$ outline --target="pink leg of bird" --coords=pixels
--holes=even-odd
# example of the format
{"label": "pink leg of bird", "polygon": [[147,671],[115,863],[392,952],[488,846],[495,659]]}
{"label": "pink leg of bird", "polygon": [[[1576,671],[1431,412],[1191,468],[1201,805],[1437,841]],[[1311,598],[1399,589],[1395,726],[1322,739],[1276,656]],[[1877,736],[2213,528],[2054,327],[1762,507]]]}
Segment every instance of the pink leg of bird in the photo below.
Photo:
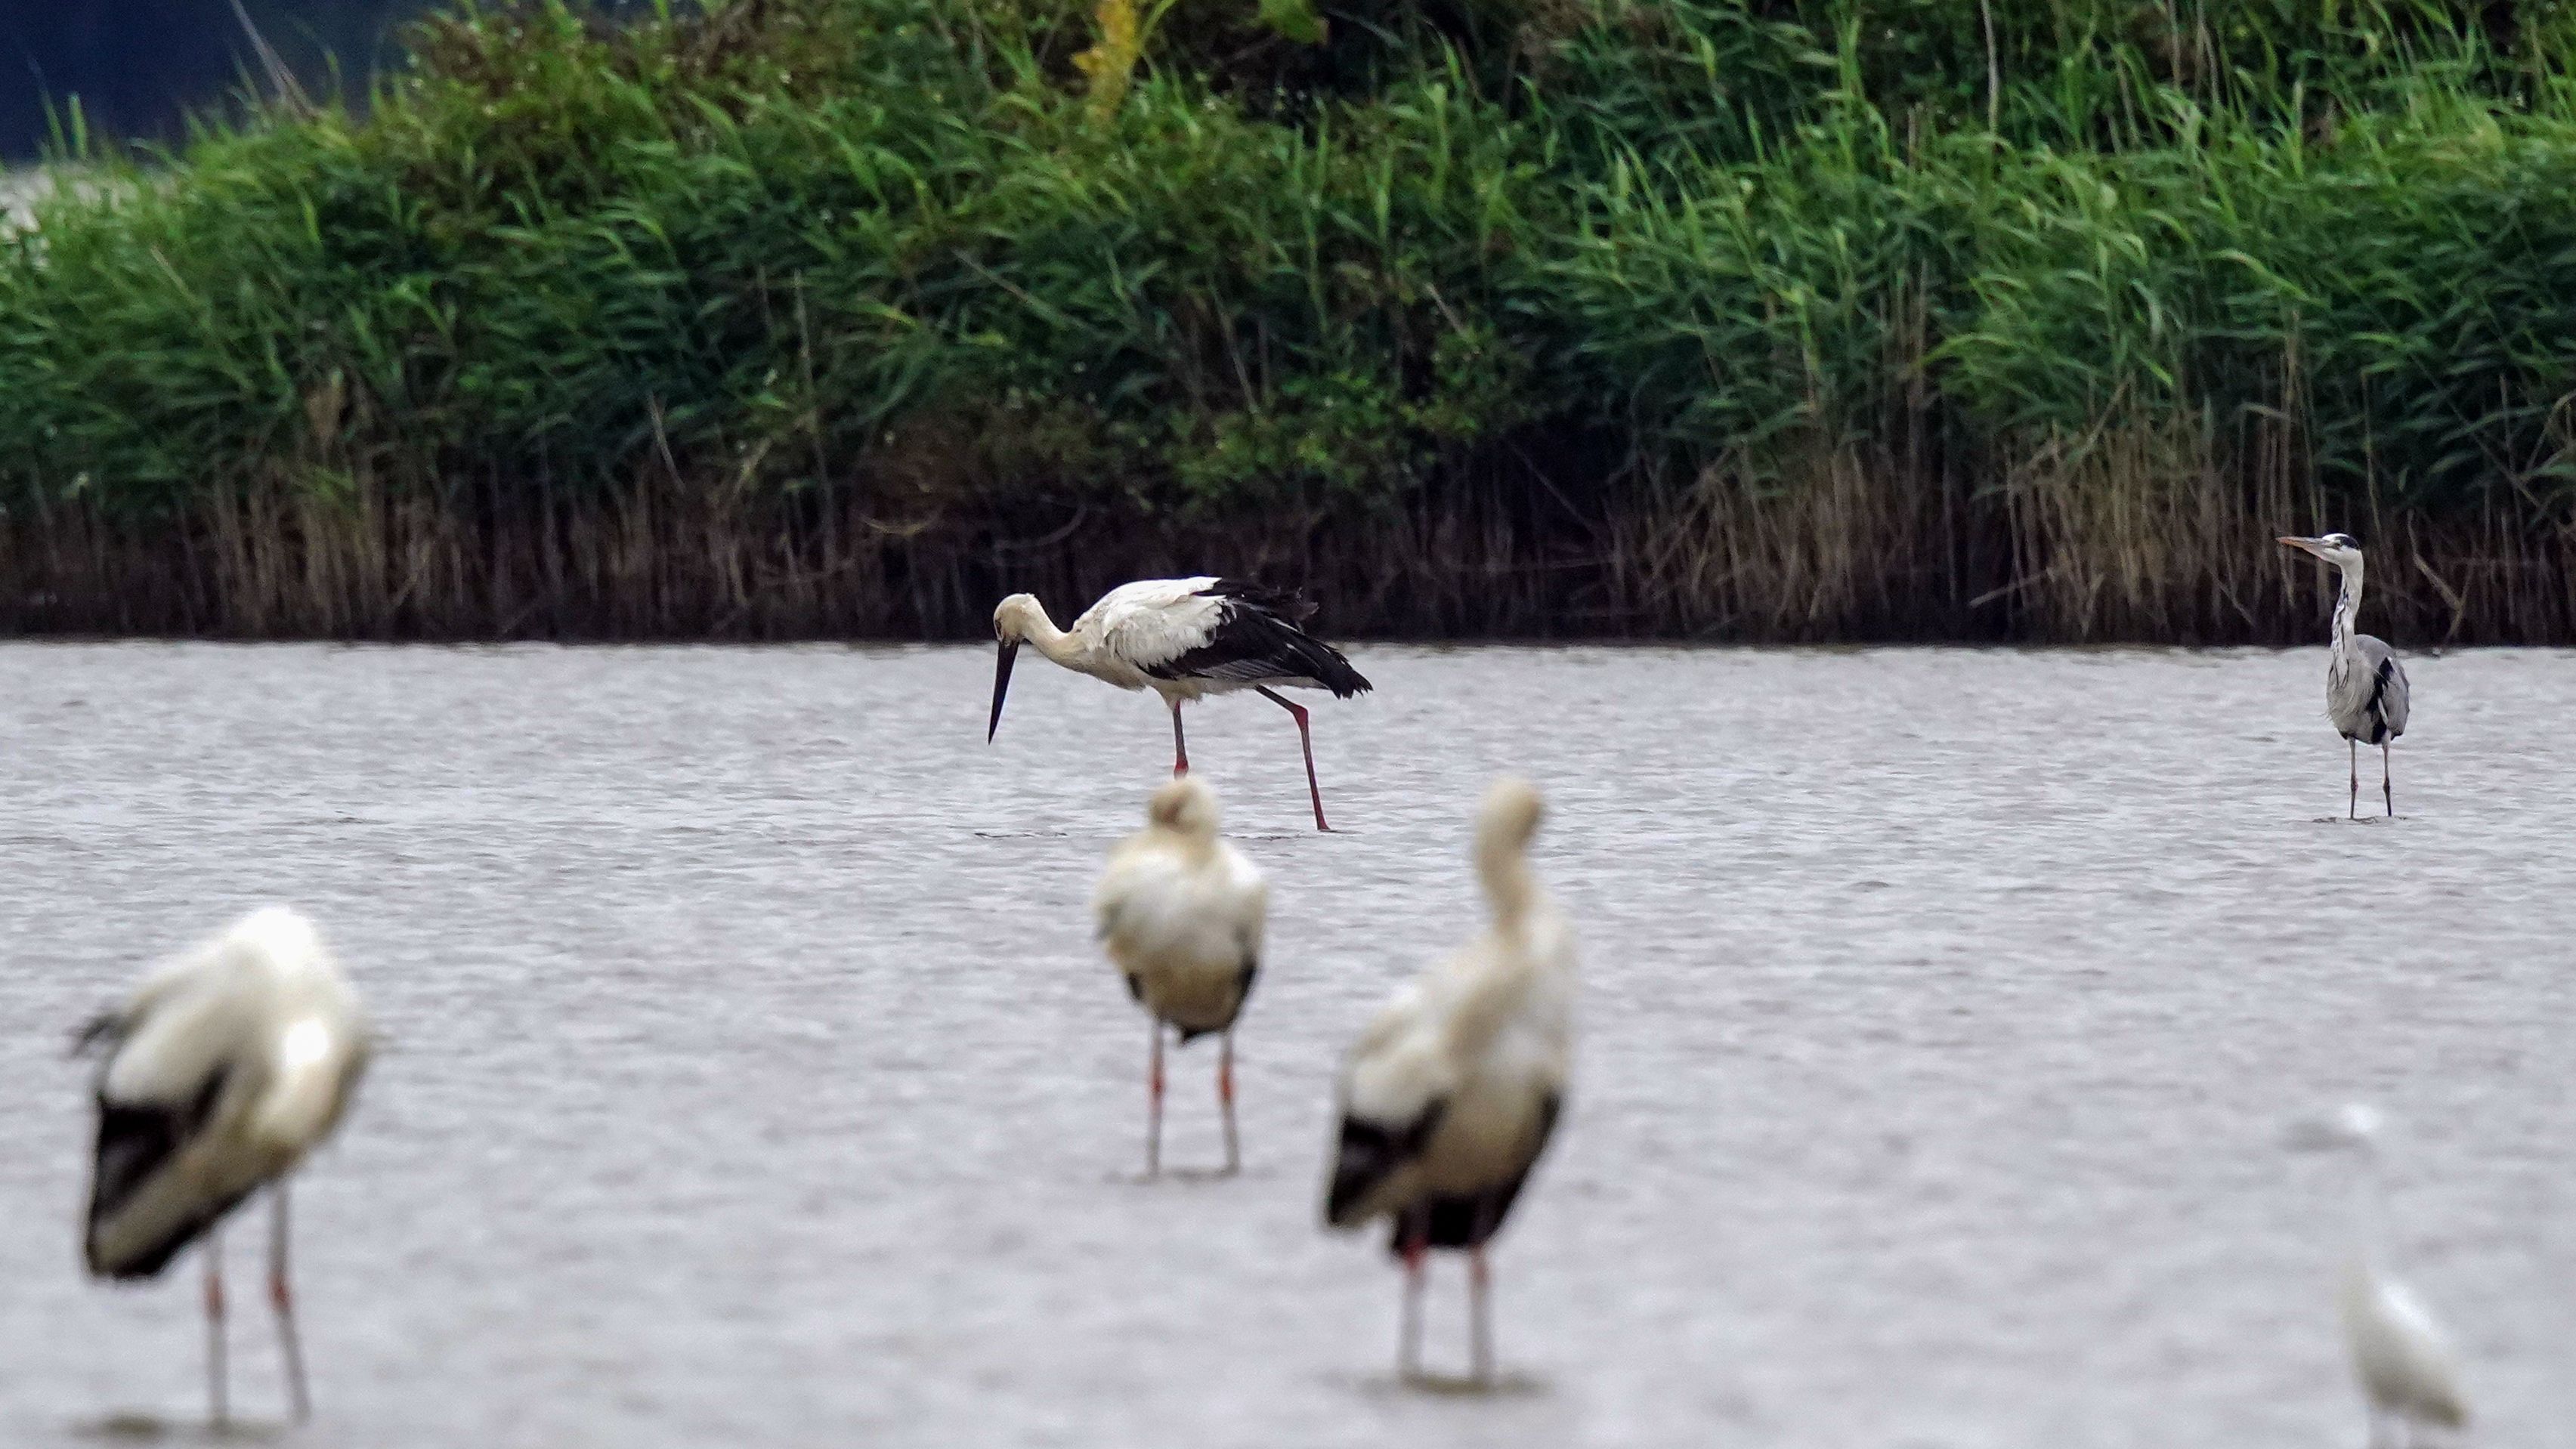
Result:
{"label": "pink leg of bird", "polygon": [[228,1423],[227,1364],[225,1323],[226,1303],[222,1274],[222,1255],[219,1230],[209,1229],[204,1240],[204,1307],[207,1320],[210,1408],[212,1423],[220,1428]]}
{"label": "pink leg of bird", "polygon": [[1488,1383],[1493,1379],[1493,1358],[1490,1311],[1490,1271],[1483,1246],[1478,1246],[1470,1251],[1469,1275],[1471,1322],[1471,1361],[1473,1378]]}
{"label": "pink leg of bird", "polygon": [[1284,708],[1292,715],[1300,732],[1301,748],[1310,789],[1310,797],[1318,831],[1330,832],[1331,828],[1327,823],[1320,798],[1320,792],[1312,752],[1308,710],[1264,686],[1257,686],[1258,693]]}
{"label": "pink leg of bird", "polygon": [[1226,1149],[1225,1172],[1232,1173],[1239,1171],[1240,1163],[1238,1137],[1235,1115],[1235,1090],[1230,1027],[1221,1036],[1217,1081],[1217,1091],[1221,1107]]}
{"label": "pink leg of bird", "polygon": [[1188,775],[1189,768],[1184,739],[1180,700],[1174,699],[1169,701],[1174,733],[1175,755],[1173,774],[1176,778]]}
{"label": "pink leg of bird", "polygon": [[1162,1030],[1160,1020],[1150,1018],[1152,1037],[1148,1076],[1149,1102],[1149,1123],[1146,1156],[1146,1175],[1149,1179],[1159,1174],[1159,1143],[1165,1085]]}
{"label": "pink leg of bird", "polygon": [[1422,1308],[1427,1248],[1420,1236],[1407,1238],[1402,1250],[1403,1269],[1405,1277],[1402,1301],[1399,1348],[1399,1373],[1408,1378],[1419,1376]]}
{"label": "pink leg of bird", "polygon": [[300,1423],[310,1418],[309,1392],[295,1316],[288,1264],[289,1217],[286,1183],[281,1179],[272,1190],[272,1213],[269,1270],[269,1292],[280,1335],[282,1358],[293,1418]]}

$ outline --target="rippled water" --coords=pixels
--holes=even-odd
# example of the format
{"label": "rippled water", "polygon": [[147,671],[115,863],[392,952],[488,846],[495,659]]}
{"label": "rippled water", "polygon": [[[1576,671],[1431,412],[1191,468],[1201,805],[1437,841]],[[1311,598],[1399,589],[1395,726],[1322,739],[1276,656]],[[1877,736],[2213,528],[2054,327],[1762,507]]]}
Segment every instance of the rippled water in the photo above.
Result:
{"label": "rippled water", "polygon": [[[1289,722],[1256,698],[1195,710],[1192,754],[1275,885],[1271,953],[1242,1035],[1247,1173],[1138,1186],[1143,1023],[1089,942],[1084,904],[1099,859],[1169,763],[1156,705],[1026,661],[998,745],[982,741],[990,655],[979,649],[362,649],[132,645],[0,648],[0,852],[11,931],[0,983],[1,1441],[70,1445],[203,1413],[193,1263],[139,1292],[84,1283],[73,1230],[87,1129],[84,1068],[61,1059],[66,1030],[161,952],[259,900],[289,898],[322,918],[388,1038],[346,1133],[301,1180],[299,1265],[320,1416],[299,1443],[404,1446],[1329,1445],[2268,1446],[2359,1442],[2328,1298],[2346,1198],[2332,1164],[2276,1147],[2284,1114],[2360,1094],[2390,1113],[2398,1261],[2457,1330],[2488,1445],[2576,1443],[2576,1175],[2569,1172],[2574,656],[2490,651],[2414,660],[2416,732],[2399,746],[2397,822],[2343,823],[2344,756],[2322,717],[2323,653],[1357,650],[1380,694],[1316,710],[1327,801],[1347,835],[1312,834]],[[1557,1144],[1498,1246],[1503,1393],[1420,1393],[1390,1377],[1396,1282],[1376,1242],[1325,1236],[1315,1218],[1337,1052],[1379,997],[1472,923],[1465,814],[1487,776],[1527,771],[1557,804],[1538,857],[1586,948],[1579,1078]],[[236,1404],[257,1417],[279,1402],[251,1231],[234,1232]],[[1204,1045],[1178,1057],[1169,1161],[1215,1159]],[[1457,1270],[1434,1277],[1432,1362],[1464,1357]]]}

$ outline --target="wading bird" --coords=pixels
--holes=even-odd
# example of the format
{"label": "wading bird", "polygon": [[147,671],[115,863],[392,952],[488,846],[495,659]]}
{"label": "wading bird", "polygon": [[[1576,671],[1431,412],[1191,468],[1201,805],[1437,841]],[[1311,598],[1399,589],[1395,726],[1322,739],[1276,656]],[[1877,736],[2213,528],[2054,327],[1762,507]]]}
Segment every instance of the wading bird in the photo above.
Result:
{"label": "wading bird", "polygon": [[1156,789],[1148,804],[1148,827],[1117,845],[1093,895],[1097,934],[1132,996],[1148,1013],[1153,1034],[1148,1067],[1149,1119],[1146,1145],[1146,1176],[1157,1174],[1164,1093],[1163,1043],[1166,1024],[1178,1031],[1181,1045],[1210,1032],[1220,1036],[1216,1086],[1223,1122],[1227,1173],[1240,1169],[1231,1034],[1258,973],[1268,895],[1262,875],[1238,850],[1218,837],[1219,813],[1214,792],[1199,780],[1183,776]]}
{"label": "wading bird", "polygon": [[1057,664],[1129,690],[1154,689],[1171,710],[1175,747],[1174,776],[1188,773],[1180,706],[1206,695],[1251,688],[1291,713],[1299,730],[1317,829],[1329,830],[1320,800],[1306,709],[1278,694],[1272,686],[1324,689],[1346,699],[1373,687],[1336,651],[1299,627],[1314,607],[1302,597],[1235,580],[1198,578],[1133,582],[1112,590],[1077,618],[1071,630],[1059,630],[1035,597],[1021,592],[1003,599],[993,615],[999,650],[987,742],[996,734],[1016,653],[1025,640]]}
{"label": "wading bird", "polygon": [[1390,1246],[1406,1272],[1398,1365],[1407,1376],[1418,1373],[1424,1263],[1428,1249],[1464,1249],[1469,1255],[1473,1374],[1479,1382],[1492,1380],[1493,1360],[1486,1245],[1502,1224],[1555,1126],[1569,1071],[1575,956],[1569,928],[1532,877],[1525,854],[1542,812],[1539,794],[1523,780],[1505,778],[1488,790],[1477,820],[1474,861],[1492,912],[1492,922],[1459,953],[1398,992],[1359,1038],[1345,1063],[1339,1085],[1340,1126],[1324,1211],[1328,1226],[1351,1230],[1381,1216],[1392,1219]]}
{"label": "wading bird", "polygon": [[2355,1103],[2326,1119],[2295,1124],[2288,1139],[2292,1147],[2309,1150],[2350,1150],[2360,1158],[2355,1243],[2339,1292],[2339,1310],[2352,1364],[2365,1397],[2371,1449],[2387,1449],[2421,1440],[2434,1428],[2458,1429],[2469,1419],[2455,1354],[2447,1336],[2422,1301],[2383,1267],[2382,1230],[2386,1206],[2377,1153],[2378,1113]]}
{"label": "wading bird", "polygon": [[202,1236],[212,1417],[220,1425],[227,1420],[225,1313],[219,1221],[259,1188],[270,1185],[269,1287],[294,1417],[307,1418],[309,1401],[288,1273],[288,1175],[342,1117],[368,1056],[369,1029],[354,995],[304,917],[283,907],[257,911],[152,975],[123,1006],[96,1019],[81,1032],[78,1047],[106,1052],[96,1079],[97,1135],[85,1240],[86,1264],[93,1276],[130,1281],[157,1276],[184,1247]]}
{"label": "wading bird", "polygon": [[2374,744],[2383,750],[2383,794],[2386,813],[2393,818],[2393,792],[2389,780],[2389,742],[2404,732],[2410,708],[2410,690],[2406,674],[2390,647],[2377,637],[2354,632],[2364,584],[2363,554],[2350,535],[2332,533],[2315,538],[2284,536],[2277,541],[2334,565],[2340,573],[2341,588],[2335,611],[2327,682],[2328,718],[2348,742],[2349,783],[2348,818],[2357,818],[2358,777],[2357,750],[2360,743]]}

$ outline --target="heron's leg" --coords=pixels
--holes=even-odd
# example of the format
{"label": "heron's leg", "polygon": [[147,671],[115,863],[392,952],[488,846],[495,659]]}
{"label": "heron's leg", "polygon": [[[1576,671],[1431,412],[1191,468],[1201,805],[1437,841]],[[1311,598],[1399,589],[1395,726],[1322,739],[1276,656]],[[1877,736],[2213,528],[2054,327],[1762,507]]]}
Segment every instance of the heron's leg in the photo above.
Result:
{"label": "heron's leg", "polygon": [[2348,819],[2357,819],[2358,768],[2357,763],[2357,741],[2348,739],[2348,755],[2351,771],[2348,804]]}
{"label": "heron's leg", "polygon": [[1230,1025],[1221,1035],[1217,1083],[1217,1090],[1220,1102],[1226,1150],[1225,1172],[1232,1173],[1240,1170],[1239,1142],[1235,1112],[1235,1086],[1233,1068],[1232,1031]]}
{"label": "heron's leg", "polygon": [[280,1335],[283,1366],[293,1418],[300,1423],[310,1418],[309,1392],[295,1316],[289,1273],[289,1214],[287,1181],[281,1177],[273,1187],[269,1269],[269,1292]]}
{"label": "heron's leg", "polygon": [[1290,712],[1300,732],[1301,745],[1316,825],[1318,831],[1330,831],[1320,800],[1320,793],[1312,754],[1309,712],[1265,686],[1256,686],[1259,693]]}
{"label": "heron's leg", "polygon": [[1167,701],[1172,715],[1175,749],[1173,773],[1176,778],[1187,775],[1188,767],[1181,711],[1181,700],[1174,698]]}
{"label": "heron's leg", "polygon": [[1471,1322],[1471,1373],[1478,1382],[1490,1384],[1494,1371],[1490,1301],[1490,1270],[1482,1244],[1470,1249],[1469,1270],[1469,1287]]}
{"label": "heron's leg", "polygon": [[1404,1240],[1402,1250],[1404,1279],[1399,1338],[1399,1374],[1410,1379],[1419,1375],[1422,1326],[1422,1301],[1427,1253],[1423,1227],[1408,1218],[1403,1221]]}
{"label": "heron's leg", "polygon": [[1162,1022],[1149,1014],[1149,1021],[1152,1034],[1148,1075],[1149,1103],[1149,1120],[1146,1149],[1146,1177],[1151,1178],[1159,1174],[1159,1145],[1165,1084]]}
{"label": "heron's leg", "polygon": [[2393,817],[2393,790],[2390,779],[2390,753],[2388,743],[2382,742],[2383,760],[2383,796],[2387,816]]}
{"label": "heron's leg", "polygon": [[226,1309],[222,1270],[222,1253],[219,1228],[210,1228],[204,1238],[204,1305],[207,1322],[210,1410],[213,1424],[220,1427],[228,1423],[227,1361],[225,1324]]}

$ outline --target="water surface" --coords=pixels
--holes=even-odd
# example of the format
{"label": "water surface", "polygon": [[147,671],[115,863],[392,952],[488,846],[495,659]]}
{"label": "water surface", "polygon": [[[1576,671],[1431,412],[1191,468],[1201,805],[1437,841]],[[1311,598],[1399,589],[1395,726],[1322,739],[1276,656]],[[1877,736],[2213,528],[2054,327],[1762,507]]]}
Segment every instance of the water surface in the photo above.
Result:
{"label": "water surface", "polygon": [[[0,875],[12,930],[0,978],[1,1441],[74,1446],[160,1424],[186,1443],[203,1394],[193,1258],[142,1291],[85,1284],[75,1248],[88,1108],[65,1034],[162,952],[260,901],[291,899],[319,916],[381,1020],[386,1043],[345,1134],[300,1179],[299,1270],[320,1418],[293,1441],[354,1449],[910,1445],[1332,1445],[2269,1446],[2359,1442],[2329,1295],[2346,1224],[2343,1176],[2275,1145],[2286,1113],[2363,1095],[2390,1114],[2396,1258],[2461,1337],[2485,1444],[2576,1444],[2576,1175],[2569,1171],[2574,655],[2491,651],[2412,660],[2417,716],[2396,757],[2398,821],[2344,823],[2345,751],[2322,720],[2323,653],[1359,649],[1378,695],[1315,710],[1333,837],[1310,831],[1291,724],[1258,698],[1196,708],[1191,753],[1275,887],[1269,962],[1241,1033],[1246,1174],[1137,1186],[1144,1025],[1088,939],[1090,879],[1169,762],[1158,706],[1026,660],[997,745],[983,742],[988,650],[380,649],[142,645],[0,647]],[[1502,768],[1532,774],[1556,805],[1537,856],[1585,946],[1579,1078],[1557,1143],[1498,1246],[1504,1393],[1423,1394],[1391,1379],[1396,1284],[1377,1240],[1326,1236],[1315,1224],[1335,1060],[1382,994],[1464,934],[1478,910],[1463,855],[1472,798]],[[264,1417],[279,1400],[250,1224],[234,1229],[236,1405]],[[1205,1046],[1177,1057],[1167,1162],[1216,1160]],[[1432,1363],[1464,1359],[1459,1273],[1444,1263],[1432,1299]]]}

